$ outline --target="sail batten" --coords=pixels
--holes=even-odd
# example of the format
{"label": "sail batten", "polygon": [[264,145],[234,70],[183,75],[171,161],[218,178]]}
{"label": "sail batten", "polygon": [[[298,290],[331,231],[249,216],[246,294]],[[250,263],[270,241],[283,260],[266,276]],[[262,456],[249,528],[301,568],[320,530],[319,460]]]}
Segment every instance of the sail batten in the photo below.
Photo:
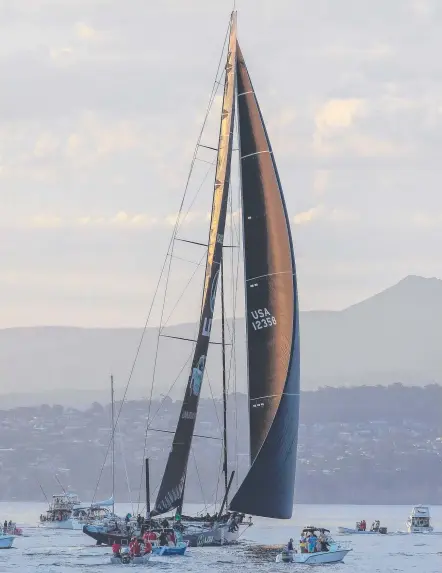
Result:
{"label": "sail batten", "polygon": [[240,143],[246,303],[247,355],[249,391],[250,451],[251,467],[230,504],[230,510],[267,517],[290,518],[292,513],[299,413],[299,328],[296,271],[290,228],[281,185],[274,156],[256,96],[239,44],[237,50],[237,73],[239,138]]}
{"label": "sail batten", "polygon": [[233,134],[234,114],[236,55],[236,13],[233,12],[231,22],[220,127],[218,150],[209,236],[199,330],[189,378],[171,450],[156,500],[154,513],[160,514],[181,506],[183,500],[188,460],[193,436],[200,394],[208,351],[221,262],[229,192]]}

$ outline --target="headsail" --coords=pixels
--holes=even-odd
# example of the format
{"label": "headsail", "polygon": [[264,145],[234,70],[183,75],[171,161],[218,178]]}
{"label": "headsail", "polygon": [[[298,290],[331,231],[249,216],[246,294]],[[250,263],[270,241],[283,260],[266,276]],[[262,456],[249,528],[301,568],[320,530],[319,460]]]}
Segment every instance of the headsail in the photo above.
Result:
{"label": "headsail", "polygon": [[181,505],[183,496],[188,461],[194,429],[201,387],[209,345],[209,341],[221,262],[230,179],[233,132],[236,58],[236,14],[232,13],[226,69],[218,151],[207,260],[199,330],[191,370],[179,419],[172,446],[155,505],[155,513],[163,513]]}
{"label": "headsail", "polygon": [[275,160],[255,93],[239,45],[237,49],[237,71],[238,113],[241,161],[247,329],[251,467],[230,504],[231,510],[272,518],[290,518],[292,513],[296,459],[299,410],[300,372],[298,310],[296,272],[289,222]]}

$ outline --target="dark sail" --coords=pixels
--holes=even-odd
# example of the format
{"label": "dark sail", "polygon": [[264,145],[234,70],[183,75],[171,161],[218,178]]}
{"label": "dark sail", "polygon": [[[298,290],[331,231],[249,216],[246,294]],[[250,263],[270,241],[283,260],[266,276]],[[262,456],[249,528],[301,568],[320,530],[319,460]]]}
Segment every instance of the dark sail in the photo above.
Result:
{"label": "dark sail", "polygon": [[226,69],[217,162],[205,278],[199,330],[190,374],[181,411],[172,446],[155,505],[155,513],[163,513],[182,505],[187,467],[201,388],[207,356],[221,261],[229,190],[233,132],[236,58],[236,16],[232,14],[230,36]]}
{"label": "dark sail", "polygon": [[231,510],[272,518],[290,518],[292,514],[298,433],[300,378],[299,334],[296,271],[289,221],[274,157],[255,93],[241,51],[237,46],[237,61],[238,119],[240,139],[246,299],[250,429],[251,468],[230,504]]}

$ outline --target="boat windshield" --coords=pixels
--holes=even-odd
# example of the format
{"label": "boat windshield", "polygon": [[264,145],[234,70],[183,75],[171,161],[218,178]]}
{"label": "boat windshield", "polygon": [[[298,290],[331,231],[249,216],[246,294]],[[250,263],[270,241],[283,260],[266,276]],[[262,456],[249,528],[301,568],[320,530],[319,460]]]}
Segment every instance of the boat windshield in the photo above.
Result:
{"label": "boat windshield", "polygon": [[430,525],[430,519],[427,517],[414,517],[413,515],[412,520],[412,525],[418,527],[429,527]]}

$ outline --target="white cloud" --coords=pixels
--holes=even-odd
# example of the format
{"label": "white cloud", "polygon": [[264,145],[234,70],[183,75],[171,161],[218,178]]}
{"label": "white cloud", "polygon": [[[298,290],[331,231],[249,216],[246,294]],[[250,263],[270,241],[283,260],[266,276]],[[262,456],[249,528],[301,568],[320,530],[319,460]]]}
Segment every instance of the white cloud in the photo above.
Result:
{"label": "white cloud", "polygon": [[80,22],[75,25],[75,29],[76,35],[80,38],[84,40],[96,40],[100,36],[100,32],[88,25],[82,22]]}
{"label": "white cloud", "polygon": [[313,187],[313,191],[315,195],[320,196],[324,195],[330,182],[331,174],[330,170],[321,169],[314,172],[314,176]]}
{"label": "white cloud", "polygon": [[333,99],[328,101],[318,109],[315,117],[316,131],[320,134],[326,133],[330,130],[346,128],[350,127],[354,122],[357,117],[361,117],[366,112],[367,106],[367,102],[362,99],[351,99]]}
{"label": "white cloud", "polygon": [[38,138],[35,144],[34,151],[34,155],[38,158],[44,158],[52,156],[59,148],[60,143],[58,138],[51,133],[43,132]]}
{"label": "white cloud", "polygon": [[294,225],[304,225],[316,222],[317,221],[326,221],[334,223],[349,222],[353,222],[358,220],[359,216],[356,212],[342,208],[337,207],[335,208],[331,208],[323,204],[319,204],[319,205],[297,214],[293,218]]}
{"label": "white cloud", "polygon": [[[174,225],[177,218],[177,214],[172,214],[164,216],[145,213],[138,213],[132,214],[125,211],[119,211],[114,215],[109,216],[95,215],[86,215],[75,217],[67,217],[51,214],[43,214],[33,215],[29,217],[22,217],[13,221],[3,221],[3,226],[10,226],[16,228],[47,229],[77,227],[103,228],[116,227],[130,229],[160,227],[166,228]],[[185,218],[182,213],[181,225],[194,225],[206,227],[210,217],[210,213],[190,211]]]}
{"label": "white cloud", "polygon": [[51,215],[37,215],[31,218],[30,225],[31,227],[40,228],[56,228],[61,227],[63,222],[61,218],[57,216]]}

